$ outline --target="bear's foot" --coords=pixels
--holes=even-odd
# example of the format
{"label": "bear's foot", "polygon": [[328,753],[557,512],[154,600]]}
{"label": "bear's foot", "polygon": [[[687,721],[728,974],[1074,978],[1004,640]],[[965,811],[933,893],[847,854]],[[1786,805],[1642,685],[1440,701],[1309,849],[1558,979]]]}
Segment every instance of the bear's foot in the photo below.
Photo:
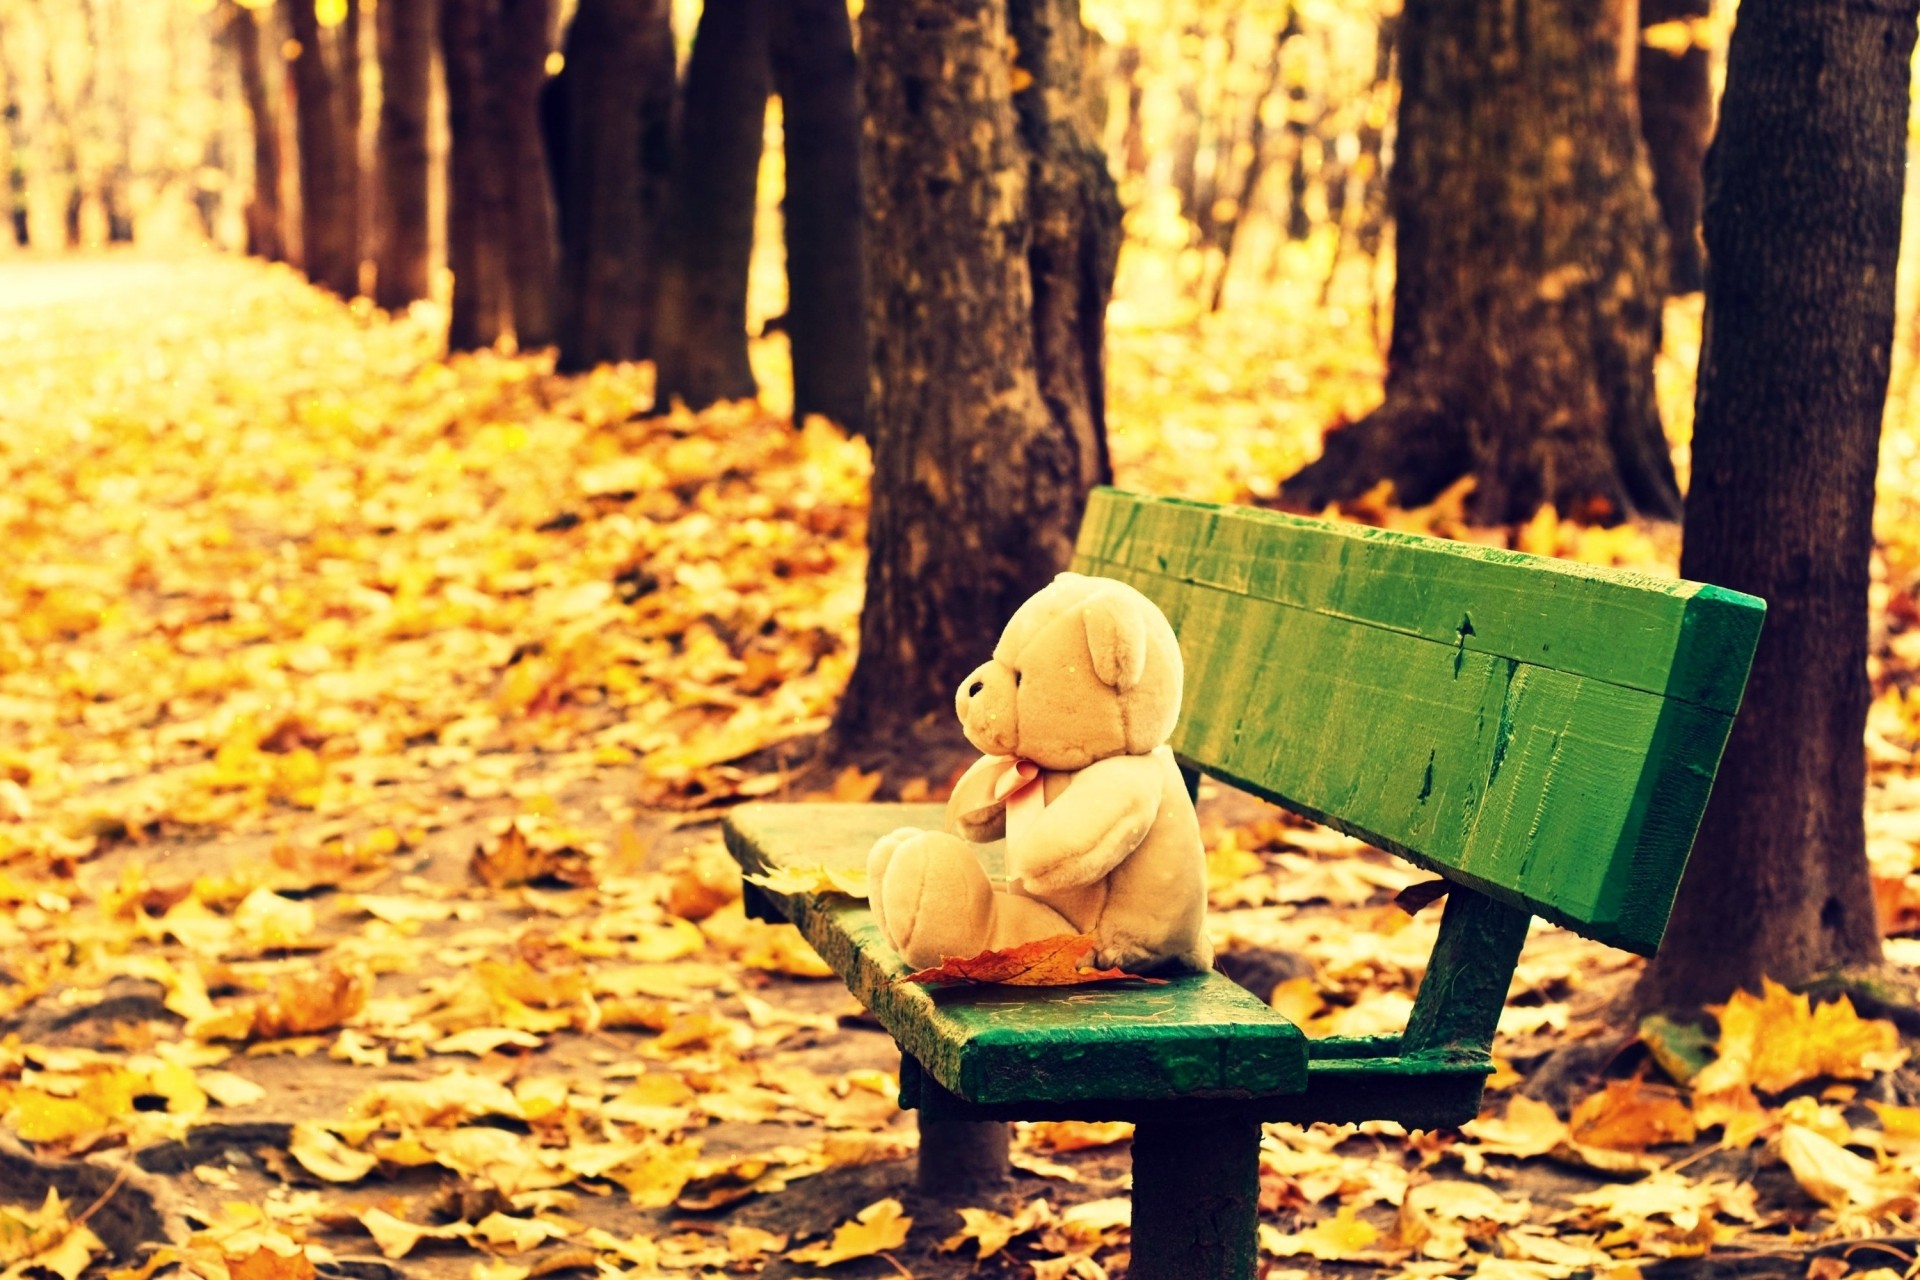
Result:
{"label": "bear's foot", "polygon": [[901,830],[877,841],[869,860],[869,893],[883,932],[905,960],[917,968],[935,967],[947,957],[969,957],[989,948],[994,916],[994,890],[970,845],[946,833]]}

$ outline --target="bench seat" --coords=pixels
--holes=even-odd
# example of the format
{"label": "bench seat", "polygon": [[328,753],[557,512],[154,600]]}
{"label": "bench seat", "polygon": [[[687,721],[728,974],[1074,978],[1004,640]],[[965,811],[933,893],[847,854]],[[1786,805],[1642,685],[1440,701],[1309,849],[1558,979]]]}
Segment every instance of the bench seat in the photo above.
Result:
{"label": "bench seat", "polygon": [[[1023,1118],[1064,1118],[1051,1108],[1087,1102],[1139,1103],[1189,1098],[1223,1099],[1299,1093],[1307,1084],[1307,1040],[1298,1027],[1219,973],[1180,973],[1162,986],[1135,983],[1063,988],[950,987],[940,990],[896,981],[911,970],[880,936],[865,902],[834,894],[774,895],[750,885],[755,894],[775,898],[771,918],[792,920],[816,951],[937,1085],[974,1104],[1019,1108]],[[819,865],[864,870],[867,849],[880,837],[903,825],[939,830],[945,818],[942,805],[753,804],[737,809],[727,825],[729,849],[748,872]],[[998,858],[1002,845],[985,847],[987,859]]]}
{"label": "bench seat", "polygon": [[[1492,1059],[1484,1050],[1447,1043],[1403,1054],[1400,1036],[1307,1038],[1299,1027],[1218,972],[1174,974],[1165,985],[1117,984],[1065,988],[929,987],[896,981],[911,970],[880,936],[865,902],[837,894],[782,894],[748,884],[748,907],[760,919],[791,922],[903,1050],[902,1104],[936,1120],[1147,1120],[1220,1109],[1223,1103],[1257,1120],[1298,1122],[1390,1119],[1418,1127],[1456,1125],[1472,1118]],[[945,815],[940,804],[752,804],[735,809],[725,829],[729,851],[749,875],[804,868],[864,869],[865,852],[878,838],[903,825],[938,830]],[[991,875],[999,870],[1000,843],[980,850]]]}

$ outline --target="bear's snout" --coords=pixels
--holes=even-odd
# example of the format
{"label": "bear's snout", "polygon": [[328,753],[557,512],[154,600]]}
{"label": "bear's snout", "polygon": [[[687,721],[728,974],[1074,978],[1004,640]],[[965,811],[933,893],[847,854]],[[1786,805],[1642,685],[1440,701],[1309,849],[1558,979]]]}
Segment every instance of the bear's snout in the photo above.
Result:
{"label": "bear's snout", "polygon": [[988,661],[971,673],[956,691],[956,712],[967,738],[976,748],[989,755],[1014,755],[1018,739],[1014,693],[1017,680],[1010,667],[997,661]]}

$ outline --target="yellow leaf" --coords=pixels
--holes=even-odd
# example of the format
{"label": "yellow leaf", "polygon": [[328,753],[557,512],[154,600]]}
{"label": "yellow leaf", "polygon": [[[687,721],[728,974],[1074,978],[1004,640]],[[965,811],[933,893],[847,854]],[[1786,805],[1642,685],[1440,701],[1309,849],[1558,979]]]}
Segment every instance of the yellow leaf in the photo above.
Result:
{"label": "yellow leaf", "polygon": [[456,1222],[439,1226],[426,1226],[408,1222],[375,1207],[359,1214],[359,1221],[372,1237],[383,1256],[392,1259],[404,1257],[423,1239],[446,1240],[465,1240],[471,1235],[472,1228],[469,1224]]}
{"label": "yellow leaf", "polygon": [[1701,1071],[1693,1082],[1695,1090],[1712,1095],[1744,1083],[1763,1093],[1777,1093],[1819,1076],[1861,1080],[1898,1067],[1907,1057],[1893,1023],[1860,1018],[1845,997],[1818,1006],[1770,980],[1763,980],[1763,994],[1757,998],[1741,990],[1715,1012],[1721,1025],[1717,1059]]}
{"label": "yellow leaf", "polygon": [[784,895],[837,893],[865,900],[869,891],[864,869],[832,868],[821,863],[805,866],[782,866],[763,873],[746,874],[741,878],[748,882]]}
{"label": "yellow leaf", "polygon": [[1109,1146],[1133,1138],[1134,1124],[1123,1121],[1096,1122],[1074,1121],[1033,1122],[1025,1127],[1025,1139],[1035,1145],[1053,1151],[1074,1151]]}
{"label": "yellow leaf", "polygon": [[1014,1238],[1054,1221],[1052,1206],[1044,1199],[1036,1199],[1029,1202],[1015,1214],[1009,1215],[979,1208],[963,1207],[958,1210],[963,1222],[961,1230],[943,1240],[940,1246],[942,1251],[956,1251],[972,1240],[976,1245],[975,1259],[984,1259],[1000,1251]]}
{"label": "yellow leaf", "polygon": [[431,1047],[436,1054],[467,1053],[481,1058],[507,1045],[528,1049],[539,1048],[544,1042],[540,1037],[521,1030],[498,1027],[480,1027],[458,1032],[434,1042]]}
{"label": "yellow leaf", "polygon": [[1876,1170],[1872,1162],[1849,1151],[1832,1141],[1800,1125],[1784,1125],[1779,1141],[1780,1155],[1801,1187],[1830,1208],[1871,1207],[1885,1197],[1875,1183]]}
{"label": "yellow leaf", "polygon": [[1304,1024],[1323,1013],[1328,1006],[1319,993],[1317,980],[1310,975],[1303,975],[1277,983],[1268,1001],[1273,1009],[1297,1025]]}
{"label": "yellow leaf", "polygon": [[369,1153],[358,1151],[348,1146],[333,1132],[312,1122],[300,1122],[295,1125],[289,1143],[289,1154],[310,1173],[326,1181],[340,1183],[356,1182],[378,1167],[378,1159]]}
{"label": "yellow leaf", "polygon": [[565,1228],[548,1220],[519,1218],[493,1211],[473,1225],[473,1235],[490,1243],[508,1248],[515,1252],[523,1252],[536,1247],[550,1239],[563,1238],[570,1232]]}
{"label": "yellow leaf", "polygon": [[7,1125],[24,1141],[39,1143],[56,1142],[103,1131],[110,1120],[87,1102],[72,1098],[61,1098],[32,1087],[14,1090],[11,1099],[12,1105],[7,1114]]}
{"label": "yellow leaf", "polygon": [[1509,1099],[1504,1114],[1500,1116],[1480,1116],[1463,1127],[1462,1132],[1477,1140],[1488,1153],[1525,1158],[1547,1154],[1569,1138],[1568,1127],[1547,1104],[1516,1094]]}
{"label": "yellow leaf", "polygon": [[792,1261],[827,1266],[853,1258],[870,1256],[904,1244],[913,1220],[903,1215],[902,1205],[897,1199],[889,1198],[874,1203],[861,1210],[855,1218],[839,1225],[830,1240],[791,1251],[786,1256]]}
{"label": "yellow leaf", "polygon": [[1311,1256],[1324,1261],[1354,1260],[1364,1255],[1379,1238],[1379,1231],[1369,1223],[1357,1217],[1357,1209],[1345,1205],[1331,1218],[1325,1219],[1300,1232],[1282,1233],[1263,1223],[1260,1234],[1262,1248],[1277,1257]]}
{"label": "yellow leaf", "polygon": [[1880,1120],[1883,1130],[1888,1136],[1903,1139],[1920,1139],[1920,1107],[1884,1104],[1868,1100],[1866,1105],[1873,1110]]}
{"label": "yellow leaf", "polygon": [[250,1079],[227,1070],[203,1070],[198,1075],[198,1086],[205,1094],[222,1107],[244,1107],[259,1101],[266,1096],[266,1090]]}

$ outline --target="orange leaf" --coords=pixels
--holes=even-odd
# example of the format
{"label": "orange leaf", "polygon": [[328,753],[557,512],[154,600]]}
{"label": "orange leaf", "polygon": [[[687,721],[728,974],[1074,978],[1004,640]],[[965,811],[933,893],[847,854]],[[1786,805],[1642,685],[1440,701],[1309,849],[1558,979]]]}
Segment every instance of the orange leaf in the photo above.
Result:
{"label": "orange leaf", "polygon": [[271,998],[254,1008],[251,1031],[254,1038],[274,1039],[331,1030],[340,1026],[359,1013],[367,1001],[367,986],[359,977],[333,966],[314,973],[294,972],[281,979]]}
{"label": "orange leaf", "polygon": [[956,983],[1025,986],[1072,986],[1112,980],[1133,980],[1162,985],[1167,980],[1128,973],[1118,968],[1102,969],[1081,968],[1081,962],[1092,952],[1096,941],[1092,934],[1055,936],[1003,950],[989,950],[967,958],[946,957],[940,966],[907,974],[896,981],[928,984]]}
{"label": "orange leaf", "polygon": [[262,1246],[245,1255],[227,1255],[226,1260],[229,1273],[233,1280],[314,1280],[316,1269],[304,1250],[286,1256]]}
{"label": "orange leaf", "polygon": [[1603,1091],[1587,1098],[1574,1109],[1569,1124],[1574,1142],[1616,1150],[1640,1151],[1656,1145],[1692,1141],[1697,1131],[1694,1116],[1675,1091],[1635,1079],[1608,1082]]}

